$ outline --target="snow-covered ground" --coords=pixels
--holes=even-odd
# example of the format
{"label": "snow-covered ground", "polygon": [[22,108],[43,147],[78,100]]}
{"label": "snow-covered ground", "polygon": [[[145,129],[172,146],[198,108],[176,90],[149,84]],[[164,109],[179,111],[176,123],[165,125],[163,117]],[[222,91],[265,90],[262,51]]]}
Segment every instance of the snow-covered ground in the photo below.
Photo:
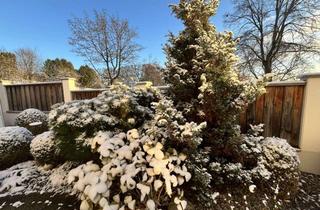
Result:
{"label": "snow-covered ground", "polygon": [[[66,163],[52,170],[45,170],[45,167],[38,168],[34,161],[27,161],[16,165],[0,172],[0,209],[3,210],[19,209],[24,210],[28,209],[45,210],[69,210],[78,209],[80,204],[75,196],[68,196],[72,189],[66,186],[66,174],[70,169],[72,163]],[[320,209],[320,176],[302,172],[301,180],[299,185],[300,189],[295,199],[285,207],[289,210]]]}
{"label": "snow-covered ground", "polygon": [[68,171],[63,169],[67,169],[71,163],[66,163],[59,167],[52,170],[46,170],[43,168],[39,168],[35,163],[35,161],[28,161],[26,162],[20,163],[0,172],[0,197],[10,196],[22,194],[26,194],[25,195],[36,192],[43,193],[47,192],[60,194],[67,193],[71,193],[71,188],[68,187],[65,178]]}
{"label": "snow-covered ground", "polygon": [[66,176],[70,169],[70,168],[74,167],[72,163],[68,162],[49,171],[48,166],[42,167],[38,167],[34,161],[28,161],[26,162],[20,163],[0,172],[0,209],[41,209],[64,209],[72,209],[76,206],[78,206],[76,197],[68,194],[72,194],[72,190],[67,184]]}

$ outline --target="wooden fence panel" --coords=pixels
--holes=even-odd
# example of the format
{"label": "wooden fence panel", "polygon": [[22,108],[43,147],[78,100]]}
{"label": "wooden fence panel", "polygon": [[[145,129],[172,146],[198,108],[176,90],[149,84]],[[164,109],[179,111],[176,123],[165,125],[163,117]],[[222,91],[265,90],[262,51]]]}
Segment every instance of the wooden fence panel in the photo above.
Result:
{"label": "wooden fence panel", "polygon": [[240,123],[242,132],[246,132],[250,127],[249,125],[252,124],[256,125],[262,123],[264,124],[264,136],[274,136],[283,138],[288,140],[288,141],[292,146],[299,147],[299,138],[300,134],[301,118],[303,102],[304,86],[303,84],[296,84],[298,85],[290,84],[292,85],[268,86],[266,87],[267,91],[264,95],[260,96],[254,103],[250,104],[244,112],[240,116]]}
{"label": "wooden fence panel", "polygon": [[80,90],[72,91],[72,100],[80,100],[91,99],[96,97],[105,90],[103,89],[94,89],[90,90]]}
{"label": "wooden fence panel", "polygon": [[[52,105],[59,103],[64,102],[63,95],[63,88],[61,82],[54,82],[50,83],[35,83],[23,84],[5,85],[6,89],[9,107],[9,111],[22,111],[29,108],[35,108],[44,111],[49,111]],[[59,97],[52,97],[53,95]]]}

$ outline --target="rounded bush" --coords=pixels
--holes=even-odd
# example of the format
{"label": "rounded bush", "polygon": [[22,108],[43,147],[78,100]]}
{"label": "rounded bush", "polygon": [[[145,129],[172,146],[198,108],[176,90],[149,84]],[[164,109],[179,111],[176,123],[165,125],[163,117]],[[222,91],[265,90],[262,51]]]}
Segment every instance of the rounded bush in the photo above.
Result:
{"label": "rounded bush", "polygon": [[266,169],[271,172],[273,176],[272,179],[276,184],[275,188],[277,191],[278,196],[287,198],[295,195],[298,189],[298,185],[300,176],[299,166],[300,162],[298,155],[294,148],[289,145],[285,139],[283,139],[272,137],[267,137],[262,143],[262,153],[264,157],[264,164]]}
{"label": "rounded bush", "polygon": [[58,162],[58,153],[57,146],[54,140],[54,134],[52,131],[48,131],[43,133],[36,136],[32,141],[30,147],[30,151],[33,157],[38,163],[43,164],[47,163],[49,164],[53,164]]}
{"label": "rounded bush", "polygon": [[[252,209],[278,208],[282,209],[285,201],[290,199],[297,193],[300,173],[299,170],[299,159],[295,149],[288,144],[286,140],[274,137],[267,137],[243,135],[242,144],[238,147],[233,148],[240,154],[236,154],[243,159],[238,161],[223,159],[215,159],[215,162],[211,162],[208,167],[208,171],[198,171],[196,167],[193,171],[192,181],[209,185],[213,187],[206,192],[207,197],[198,198],[195,199],[192,195],[197,191],[189,190],[188,198],[195,204],[199,205],[205,209],[226,209],[230,206],[234,206],[236,210],[246,207],[252,207]],[[195,155],[197,160],[204,162],[210,158],[208,154],[203,152]],[[202,188],[198,184],[195,188]]]}
{"label": "rounded bush", "polygon": [[77,161],[86,161],[96,157],[90,150],[90,148],[87,144],[87,139],[92,137],[96,132],[103,131],[111,131],[122,130],[126,132],[130,129],[141,126],[143,125],[145,121],[152,119],[153,111],[151,103],[158,100],[158,91],[151,87],[147,87],[139,89],[130,89],[129,87],[122,84],[112,85],[107,91],[102,93],[97,97],[89,100],[75,101],[68,103],[55,105],[49,114],[49,123],[51,128],[55,134],[55,139],[59,148],[60,153],[64,160]]}
{"label": "rounded bush", "polygon": [[33,137],[32,133],[25,128],[16,126],[10,126],[12,127],[8,127],[0,128],[0,169],[3,169],[13,165],[17,163],[25,161],[31,158],[30,151],[30,144]]}
{"label": "rounded bush", "polygon": [[27,128],[29,130],[35,135],[42,133],[48,130],[48,115],[43,112],[37,109],[36,109],[30,108],[32,109],[27,109],[23,111],[20,113],[19,114],[16,119],[16,125]]}

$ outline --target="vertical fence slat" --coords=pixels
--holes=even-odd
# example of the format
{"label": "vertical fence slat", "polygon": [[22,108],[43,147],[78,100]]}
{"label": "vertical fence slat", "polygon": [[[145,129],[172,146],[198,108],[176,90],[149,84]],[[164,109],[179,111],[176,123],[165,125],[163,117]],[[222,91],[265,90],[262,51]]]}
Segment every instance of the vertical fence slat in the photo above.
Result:
{"label": "vertical fence slat", "polygon": [[258,97],[258,100],[257,98],[255,105],[256,103],[255,112],[255,124],[258,124],[263,123],[264,109],[264,107],[265,95],[261,95],[263,96]]}
{"label": "vertical fence slat", "polygon": [[60,90],[60,86],[55,85],[57,86],[55,86],[55,91],[57,95],[55,96],[57,96],[56,101],[57,104],[59,101],[62,101],[63,95],[62,97],[62,92]]}
{"label": "vertical fence slat", "polygon": [[55,104],[56,104],[57,98],[57,94],[55,90],[56,90],[55,87],[56,86],[50,86],[51,95],[52,99],[52,105]]}
{"label": "vertical fence slat", "polygon": [[267,92],[265,95],[265,101],[264,112],[265,110],[264,119],[264,124],[265,122],[264,131],[264,135],[267,136],[271,136],[272,134],[272,127],[268,125],[270,125],[272,121],[273,107],[273,100],[275,91],[274,87],[269,87],[271,88],[267,88]]}
{"label": "vertical fence slat", "polygon": [[31,88],[29,86],[25,86],[25,91],[26,103],[26,107],[30,108],[31,106],[30,90],[29,88]]}
{"label": "vertical fence slat", "polygon": [[36,102],[35,90],[35,86],[29,86],[30,94],[31,104],[30,108],[36,108],[37,107]]}
{"label": "vertical fence slat", "polygon": [[25,86],[20,86],[21,96],[21,106],[22,110],[24,110],[28,108],[26,102],[26,101]]}
{"label": "vertical fence slat", "polygon": [[302,86],[298,86],[294,88],[293,110],[292,123],[293,124],[292,127],[291,139],[290,144],[296,147],[300,146],[299,145],[300,130],[301,122],[301,116],[302,112],[303,100],[304,89]]}
{"label": "vertical fence slat", "polygon": [[281,130],[280,137],[286,139],[290,142],[291,140],[292,122],[292,118],[293,102],[294,92],[294,88],[290,87],[285,87],[285,91],[283,108],[283,112],[281,124]]}
{"label": "vertical fence slat", "polygon": [[21,103],[21,94],[20,87],[18,86],[15,87],[16,94],[17,108],[18,110],[22,110]]}
{"label": "vertical fence slat", "polygon": [[45,89],[46,98],[47,100],[47,104],[48,110],[50,110],[52,105],[53,105],[52,100],[51,94],[51,90],[50,85],[47,85]]}
{"label": "vertical fence slat", "polygon": [[271,123],[272,124],[268,125],[272,127],[272,136],[278,136],[279,138],[281,131],[281,118],[283,110],[284,89],[284,87],[276,87],[275,90],[273,104],[273,110]]}
{"label": "vertical fence slat", "polygon": [[42,110],[45,111],[49,111],[47,104],[47,97],[45,93],[45,85],[40,85],[42,86],[39,86],[40,91],[41,99]]}
{"label": "vertical fence slat", "polygon": [[11,88],[6,88],[6,90],[8,102],[9,109],[10,111],[13,110],[12,94]]}

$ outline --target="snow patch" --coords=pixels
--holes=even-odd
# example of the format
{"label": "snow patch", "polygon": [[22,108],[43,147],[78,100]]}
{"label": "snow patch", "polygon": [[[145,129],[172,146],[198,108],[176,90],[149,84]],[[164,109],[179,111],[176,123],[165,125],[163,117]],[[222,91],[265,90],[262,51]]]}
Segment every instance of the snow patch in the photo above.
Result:
{"label": "snow patch", "polygon": [[11,205],[16,208],[18,208],[24,204],[23,202],[19,201],[16,202]]}

